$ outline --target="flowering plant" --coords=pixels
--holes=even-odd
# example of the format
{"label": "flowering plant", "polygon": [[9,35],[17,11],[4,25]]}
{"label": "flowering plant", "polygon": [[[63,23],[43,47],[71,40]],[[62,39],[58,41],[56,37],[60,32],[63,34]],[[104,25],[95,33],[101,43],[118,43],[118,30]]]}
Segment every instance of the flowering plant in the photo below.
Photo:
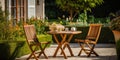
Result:
{"label": "flowering plant", "polygon": [[54,23],[50,25],[49,26],[50,31],[63,31],[65,27],[63,25]]}

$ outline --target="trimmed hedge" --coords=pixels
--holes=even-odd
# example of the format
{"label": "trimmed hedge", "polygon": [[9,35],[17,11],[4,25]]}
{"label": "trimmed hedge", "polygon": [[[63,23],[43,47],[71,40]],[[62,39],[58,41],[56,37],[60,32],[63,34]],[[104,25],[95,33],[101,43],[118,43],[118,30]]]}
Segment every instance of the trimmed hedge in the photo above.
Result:
{"label": "trimmed hedge", "polygon": [[[110,28],[108,27],[102,27],[101,33],[99,38],[98,43],[115,43],[114,36]],[[81,27],[76,27],[78,31],[79,30],[83,32],[82,33],[77,35],[74,35],[71,41],[69,42],[74,43],[75,43],[74,39],[76,38],[85,39],[86,36],[88,32],[89,28],[88,26],[79,26]],[[47,32],[48,30],[49,32],[49,28],[48,27],[45,28]],[[58,35],[59,41],[61,39]],[[70,26],[66,26],[69,28],[70,30]],[[55,42],[54,38],[53,41]]]}
{"label": "trimmed hedge", "polygon": [[[28,46],[25,38],[19,38],[18,41],[5,41],[1,40],[0,43],[0,48],[1,46],[0,51],[0,60],[15,60],[16,57],[20,57],[27,54],[31,53],[31,52]],[[43,35],[38,35],[39,42],[40,41],[52,41],[52,36],[47,34],[45,35],[41,34]],[[50,45],[49,44],[49,46],[50,46]]]}
{"label": "trimmed hedge", "polygon": [[1,46],[0,51],[0,60],[15,60],[15,56],[16,58],[18,54],[22,52],[20,51],[23,46],[25,42],[23,41],[2,41],[1,39],[0,44],[0,48]]}

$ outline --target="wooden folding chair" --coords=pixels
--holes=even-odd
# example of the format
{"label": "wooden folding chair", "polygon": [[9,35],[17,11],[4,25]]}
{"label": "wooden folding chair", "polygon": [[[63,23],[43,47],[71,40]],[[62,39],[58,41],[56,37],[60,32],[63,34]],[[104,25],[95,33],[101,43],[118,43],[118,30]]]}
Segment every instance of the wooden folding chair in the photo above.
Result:
{"label": "wooden folding chair", "polygon": [[[27,42],[30,49],[32,53],[30,55],[27,59],[28,60],[33,56],[36,60],[38,60],[38,59],[41,55],[42,53],[45,57],[46,58],[48,59],[47,55],[44,53],[45,48],[49,45],[47,44],[50,44],[50,41],[44,42],[39,42],[37,37],[36,34],[35,28],[34,25],[24,25],[24,30]],[[40,51],[38,55],[39,56],[36,56],[36,52],[38,49],[39,47]],[[42,44],[45,44],[45,46],[42,46]]]}
{"label": "wooden folding chair", "polygon": [[74,40],[77,42],[78,42],[81,48],[80,52],[79,52],[78,56],[80,56],[82,51],[84,51],[87,55],[88,57],[92,55],[90,54],[95,54],[96,56],[100,56],[95,52],[94,48],[97,43],[101,30],[102,24],[90,24],[89,30],[85,40],[77,39]]}

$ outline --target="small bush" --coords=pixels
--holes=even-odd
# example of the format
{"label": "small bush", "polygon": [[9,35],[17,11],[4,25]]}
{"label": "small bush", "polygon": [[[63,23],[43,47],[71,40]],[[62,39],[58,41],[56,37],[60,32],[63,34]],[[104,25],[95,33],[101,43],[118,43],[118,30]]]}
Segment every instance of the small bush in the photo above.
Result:
{"label": "small bush", "polygon": [[120,39],[119,39],[116,44],[116,47],[118,60],[120,60]]}
{"label": "small bush", "polygon": [[21,48],[22,46],[23,48],[24,42],[25,41],[5,41],[1,40],[0,43],[0,48],[1,46],[0,53],[0,60],[15,60],[15,58],[19,55],[17,54],[22,53],[20,52]]}

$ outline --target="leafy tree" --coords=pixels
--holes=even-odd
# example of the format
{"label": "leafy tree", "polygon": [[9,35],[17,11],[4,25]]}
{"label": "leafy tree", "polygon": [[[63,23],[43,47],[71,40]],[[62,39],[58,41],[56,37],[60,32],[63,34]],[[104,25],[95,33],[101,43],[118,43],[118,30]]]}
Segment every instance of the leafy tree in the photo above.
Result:
{"label": "leafy tree", "polygon": [[102,4],[103,2],[103,0],[56,0],[56,5],[57,3],[58,7],[64,11],[66,11],[71,15],[69,17],[72,19],[73,18],[79,13],[82,11],[85,11],[83,12],[87,13],[87,11],[92,11],[90,10],[98,5]]}

